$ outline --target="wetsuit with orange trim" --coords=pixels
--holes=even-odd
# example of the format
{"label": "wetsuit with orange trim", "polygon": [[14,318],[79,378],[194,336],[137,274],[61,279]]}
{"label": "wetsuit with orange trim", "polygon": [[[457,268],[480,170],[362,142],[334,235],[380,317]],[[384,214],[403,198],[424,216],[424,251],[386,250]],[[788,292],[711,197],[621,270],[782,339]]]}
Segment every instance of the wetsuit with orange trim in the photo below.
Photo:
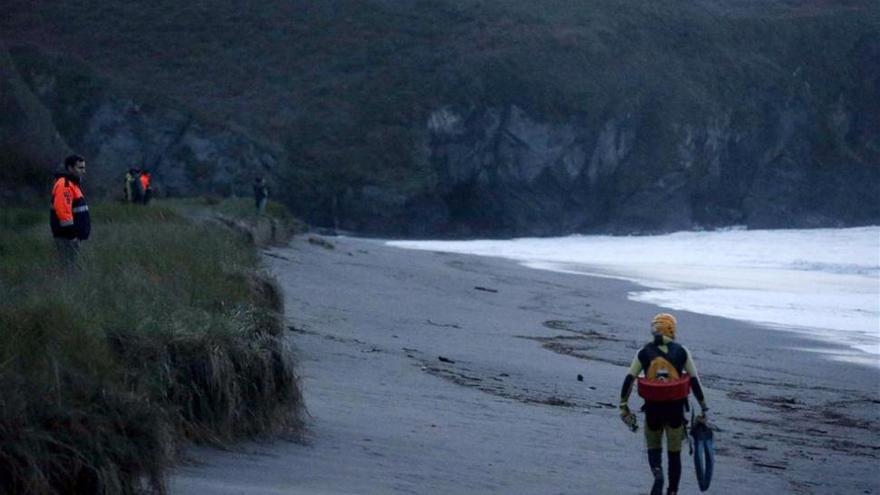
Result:
{"label": "wetsuit with orange trim", "polygon": [[67,173],[60,173],[55,175],[55,180],[52,190],[50,209],[50,223],[53,236],[57,238],[87,240],[90,234],[90,221],[89,210],[78,179],[75,175]]}

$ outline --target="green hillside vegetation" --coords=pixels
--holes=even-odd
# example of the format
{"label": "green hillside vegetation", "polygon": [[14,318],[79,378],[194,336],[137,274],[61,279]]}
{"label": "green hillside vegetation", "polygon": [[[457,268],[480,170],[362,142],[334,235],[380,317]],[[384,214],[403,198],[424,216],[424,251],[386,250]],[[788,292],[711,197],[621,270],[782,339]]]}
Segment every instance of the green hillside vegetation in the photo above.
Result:
{"label": "green hillside vegetation", "polygon": [[[43,210],[3,208],[0,217],[0,341],[0,430],[5,441],[0,447],[0,493],[62,494],[67,493],[130,494],[142,489],[162,492],[165,471],[185,441],[218,444],[236,439],[286,432],[295,434],[301,426],[302,403],[292,357],[282,339],[282,298],[274,282],[261,272],[254,247],[229,230],[209,222],[187,220],[179,211],[214,213],[191,201],[170,206],[137,207],[106,203],[92,207],[93,237],[83,248],[78,271],[66,272],[58,265]],[[227,212],[241,207],[224,205]]]}
{"label": "green hillside vegetation", "polygon": [[[408,198],[432,190],[438,179],[427,155],[424,128],[429,113],[445,106],[464,109],[514,104],[547,121],[579,118],[595,129],[611,115],[638,111],[655,132],[638,140],[637,156],[667,159],[674,155],[672,125],[701,124],[717,109],[735,109],[732,119],[741,129],[760,129],[763,108],[788,97],[802,97],[804,84],[815,108],[829,108],[842,93],[857,94],[860,90],[845,57],[862,36],[877,34],[880,8],[874,0],[832,2],[797,0],[766,2],[747,0],[682,2],[669,0],[550,0],[538,2],[519,0],[338,0],[315,2],[266,1],[246,8],[231,0],[160,1],[81,2],[12,0],[0,25],[9,44],[31,44],[80,58],[135,94],[158,93],[213,121],[239,127],[284,148],[290,164],[274,172],[283,189],[278,196],[313,224],[332,225],[344,192],[372,185]],[[829,142],[821,151],[832,157],[841,143]],[[631,193],[631,185],[619,184],[620,193]],[[644,177],[632,176],[628,180],[640,184]]]}

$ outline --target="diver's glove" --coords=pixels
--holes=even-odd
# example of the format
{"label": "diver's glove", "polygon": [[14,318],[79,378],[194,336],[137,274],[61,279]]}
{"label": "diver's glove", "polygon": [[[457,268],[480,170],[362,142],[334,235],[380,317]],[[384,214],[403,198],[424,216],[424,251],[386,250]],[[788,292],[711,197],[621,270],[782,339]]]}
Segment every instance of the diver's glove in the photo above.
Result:
{"label": "diver's glove", "polygon": [[706,424],[708,420],[708,416],[707,414],[709,409],[704,400],[699,402],[701,411],[699,416],[697,416],[696,421],[702,423]]}
{"label": "diver's glove", "polygon": [[636,432],[638,429],[638,423],[636,415],[630,411],[629,407],[625,404],[620,404],[620,416],[622,421],[632,432]]}

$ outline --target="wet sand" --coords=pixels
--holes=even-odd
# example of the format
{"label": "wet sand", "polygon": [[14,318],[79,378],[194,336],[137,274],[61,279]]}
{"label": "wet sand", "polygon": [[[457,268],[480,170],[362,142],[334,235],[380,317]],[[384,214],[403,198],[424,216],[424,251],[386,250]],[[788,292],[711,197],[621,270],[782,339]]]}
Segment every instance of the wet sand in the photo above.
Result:
{"label": "wet sand", "polygon": [[[340,494],[453,493],[594,494],[647,493],[650,483],[642,434],[632,434],[619,422],[616,405],[621,381],[636,350],[648,339],[648,321],[662,308],[625,299],[634,286],[629,282],[532,270],[505,260],[390,248],[377,241],[347,238],[328,238],[336,247],[330,250],[298,237],[289,247],[267,251],[263,259],[284,288],[289,339],[298,357],[310,418],[305,443],[279,441],[238,445],[230,451],[195,449],[188,454],[194,462],[178,469],[169,484],[174,494]],[[704,383],[716,432],[717,460],[711,493],[880,494],[880,369],[832,360],[808,349],[835,349],[829,344],[806,340],[800,335],[687,312],[674,312],[679,319],[679,341],[692,351]],[[698,493],[691,460],[685,459],[680,493]],[[641,401],[634,393],[630,405],[636,410]]]}

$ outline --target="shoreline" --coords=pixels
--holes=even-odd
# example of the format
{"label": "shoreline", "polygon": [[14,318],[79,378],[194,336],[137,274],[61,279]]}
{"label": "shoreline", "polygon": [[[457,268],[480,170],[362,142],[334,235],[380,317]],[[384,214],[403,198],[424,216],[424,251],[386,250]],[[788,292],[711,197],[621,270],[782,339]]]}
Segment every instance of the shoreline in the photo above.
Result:
{"label": "shoreline", "polygon": [[[852,348],[837,357],[880,368],[880,335],[876,331],[880,319],[877,254],[878,226],[834,230],[784,230],[717,232],[681,232],[631,239],[626,237],[580,236],[502,240],[480,239],[465,241],[389,241],[388,245],[420,250],[453,252],[509,259],[531,268],[631,281],[640,287],[628,294],[631,299],[673,309],[738,320],[767,328],[793,331],[827,342],[845,342]],[[682,258],[681,253],[699,252],[699,256]],[[819,251],[814,246],[821,239],[826,249]],[[777,247],[768,250],[766,243]]]}
{"label": "shoreline", "polygon": [[[642,436],[628,433],[617,417],[616,401],[625,368],[640,344],[647,340],[647,323],[659,307],[626,299],[629,291],[639,287],[631,282],[534,270],[509,260],[387,247],[377,240],[330,238],[336,249],[326,249],[297,237],[288,248],[272,249],[263,259],[285,290],[289,342],[297,349],[306,403],[311,415],[307,445],[284,442],[244,444],[227,453],[204,449],[194,451],[203,465],[180,468],[170,484],[172,493],[582,493],[643,493],[650,484]],[[716,426],[717,468],[713,489],[719,493],[877,493],[880,477],[874,466],[879,456],[877,370],[832,361],[818,365],[814,356],[790,350],[815,343],[798,335],[766,330],[743,322],[674,310],[680,326],[680,341],[693,352]],[[683,462],[682,494],[697,491],[690,459]],[[641,401],[634,395],[629,403],[636,410]]]}
{"label": "shoreline", "polygon": [[[841,344],[834,334],[836,332],[849,332],[860,333],[860,330],[824,330],[820,328],[802,326],[792,323],[781,323],[770,320],[753,320],[731,316],[720,313],[710,313],[676,307],[683,304],[678,302],[668,306],[645,297],[646,294],[675,291],[671,289],[660,288],[623,275],[607,274],[591,269],[596,267],[585,264],[579,265],[583,270],[568,268],[553,263],[510,260],[530,269],[544,270],[594,278],[606,278],[629,282],[636,287],[626,293],[628,301],[647,304],[670,311],[680,311],[736,321],[746,325],[755,326],[771,331],[792,333],[814,344],[792,349],[826,354],[829,359],[842,361],[855,365],[880,368],[880,354],[867,350],[866,345],[853,342],[851,336],[849,342]],[[830,345],[833,349],[819,347]]]}

